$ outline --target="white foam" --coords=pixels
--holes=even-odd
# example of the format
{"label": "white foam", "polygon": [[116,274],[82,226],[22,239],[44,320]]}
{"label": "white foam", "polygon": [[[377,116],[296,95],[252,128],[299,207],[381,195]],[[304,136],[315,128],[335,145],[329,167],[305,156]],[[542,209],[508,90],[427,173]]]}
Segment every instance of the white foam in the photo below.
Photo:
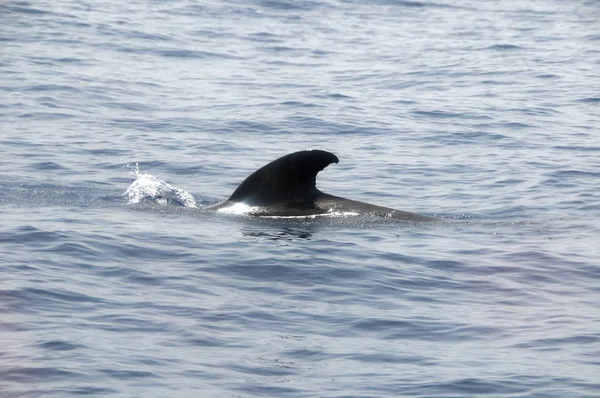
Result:
{"label": "white foam", "polygon": [[160,179],[150,174],[140,173],[137,163],[134,169],[127,165],[131,169],[129,173],[135,175],[136,179],[131,184],[123,195],[128,197],[128,204],[137,204],[145,200],[150,200],[162,205],[166,205],[170,202],[181,204],[185,207],[196,208],[196,202],[192,195],[186,191],[173,186]]}

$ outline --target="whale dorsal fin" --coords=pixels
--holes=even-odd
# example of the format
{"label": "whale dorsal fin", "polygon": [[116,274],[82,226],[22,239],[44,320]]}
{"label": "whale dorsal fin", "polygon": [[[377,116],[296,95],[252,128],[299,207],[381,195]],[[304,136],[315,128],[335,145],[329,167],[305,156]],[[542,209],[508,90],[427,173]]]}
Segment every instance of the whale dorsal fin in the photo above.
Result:
{"label": "whale dorsal fin", "polygon": [[229,198],[230,201],[243,202],[249,205],[262,206],[283,203],[290,203],[310,205],[320,192],[316,189],[316,174],[332,163],[338,163],[338,157],[330,152],[319,150],[307,150],[288,154],[264,166],[253,173],[242,182]]}

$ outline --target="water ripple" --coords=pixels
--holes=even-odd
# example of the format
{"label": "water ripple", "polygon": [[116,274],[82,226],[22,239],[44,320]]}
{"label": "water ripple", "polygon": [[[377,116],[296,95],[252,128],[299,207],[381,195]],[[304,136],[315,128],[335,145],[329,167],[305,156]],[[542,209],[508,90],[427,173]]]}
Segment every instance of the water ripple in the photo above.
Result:
{"label": "water ripple", "polygon": [[[380,397],[403,396],[591,397],[599,395],[597,314],[600,274],[598,169],[598,39],[595,2],[516,2],[348,0],[343,2],[262,0],[248,2],[105,2],[96,3],[6,1],[0,7],[3,16],[0,139],[0,313],[0,378],[3,397],[126,396],[267,396]],[[407,225],[366,217],[307,220],[268,220],[209,212],[201,208],[226,198],[246,176],[276,157],[309,147],[334,151],[341,160],[318,174],[317,187],[335,195],[439,217],[441,221],[425,225]],[[153,184],[138,186],[141,200],[133,205],[122,195],[136,180],[135,163]]]}

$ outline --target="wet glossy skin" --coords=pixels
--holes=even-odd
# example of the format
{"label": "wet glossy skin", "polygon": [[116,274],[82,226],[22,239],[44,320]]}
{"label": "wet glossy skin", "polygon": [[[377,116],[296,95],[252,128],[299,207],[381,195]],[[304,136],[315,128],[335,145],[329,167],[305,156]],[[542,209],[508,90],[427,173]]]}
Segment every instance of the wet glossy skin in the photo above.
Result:
{"label": "wet glossy skin", "polygon": [[243,181],[227,201],[206,208],[210,210],[220,210],[238,203],[243,203],[253,208],[248,214],[255,216],[309,216],[335,212],[354,213],[414,222],[434,221],[434,218],[330,195],[319,191],[316,187],[316,175],[329,164],[338,162],[338,158],[332,153],[319,150],[312,150],[293,153],[282,157],[260,168]]}

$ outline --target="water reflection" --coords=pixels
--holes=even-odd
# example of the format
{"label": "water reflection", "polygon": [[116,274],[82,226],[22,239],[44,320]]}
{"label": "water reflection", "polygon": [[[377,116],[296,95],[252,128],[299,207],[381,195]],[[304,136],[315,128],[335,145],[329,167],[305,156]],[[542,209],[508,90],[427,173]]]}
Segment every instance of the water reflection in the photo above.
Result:
{"label": "water reflection", "polygon": [[314,226],[308,225],[304,225],[296,227],[286,227],[266,226],[243,226],[240,231],[243,237],[253,237],[268,240],[279,241],[308,240],[312,238],[314,231]]}

